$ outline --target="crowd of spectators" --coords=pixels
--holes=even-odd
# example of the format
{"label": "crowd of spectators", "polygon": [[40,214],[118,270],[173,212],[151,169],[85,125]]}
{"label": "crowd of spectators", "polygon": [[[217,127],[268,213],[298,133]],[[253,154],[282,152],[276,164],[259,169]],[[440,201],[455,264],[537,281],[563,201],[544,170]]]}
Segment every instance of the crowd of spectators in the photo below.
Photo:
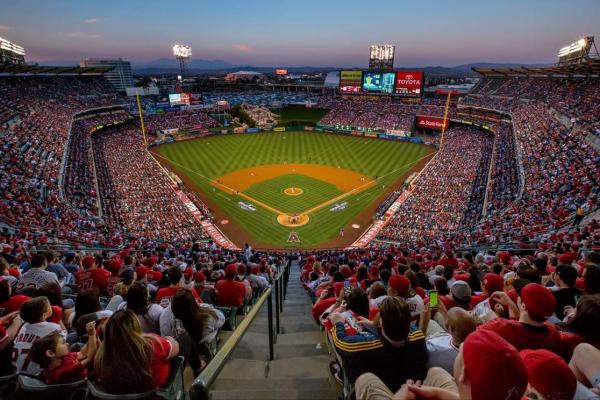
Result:
{"label": "crowd of spectators", "polygon": [[[14,248],[3,248],[0,259],[0,377],[18,373],[37,377],[49,385],[72,383],[88,378],[104,391],[113,394],[142,393],[165,386],[174,366],[173,359],[182,356],[194,375],[204,369],[214,354],[220,329],[228,326],[231,316],[242,310],[272,283],[273,275],[287,262],[284,257],[255,252],[249,247],[238,253],[226,252],[199,242],[188,242],[180,246],[166,243],[155,246],[137,246],[110,253],[106,251],[85,255],[78,252],[38,252],[31,255]],[[9,394],[3,385],[3,396]]]}
{"label": "crowd of spectators", "polygon": [[379,99],[352,99],[344,98],[324,97],[319,100],[318,106],[329,109],[328,113],[320,120],[320,124],[331,125],[338,125],[357,128],[370,128],[386,130],[397,130],[408,131],[411,129],[418,106],[408,105],[383,98]]}
{"label": "crowd of spectators", "polygon": [[0,218],[18,227],[26,235],[50,236],[93,243],[98,243],[106,240],[106,235],[95,221],[76,212],[60,199],[59,178],[61,164],[69,133],[71,121],[75,114],[87,109],[120,103],[121,99],[104,80],[96,77],[0,77],[0,101],[3,107],[12,109],[11,113],[2,113],[4,120],[0,120]]}
{"label": "crowd of spectators", "polygon": [[589,243],[599,240],[600,224],[593,222],[589,227],[554,237],[550,247],[523,253],[503,251],[469,251],[456,253],[447,247],[429,244],[420,248],[414,243],[401,247],[373,245],[367,250],[306,254],[301,261],[301,282],[313,300],[312,316],[325,332],[330,356],[330,375],[348,397],[352,390],[357,400],[460,399],[597,399],[600,367],[600,333],[595,322],[600,316],[600,251],[592,252]]}
{"label": "crowd of spectators", "polygon": [[91,140],[91,131],[98,126],[117,121],[122,121],[131,117],[124,111],[117,111],[115,112],[74,120],[71,127],[71,133],[67,147],[66,157],[64,161],[65,165],[63,183],[65,196],[70,205],[81,212],[85,213],[86,217],[97,217],[99,214],[98,194],[96,192],[96,182],[94,174],[95,167],[93,160]]}
{"label": "crowd of spectators", "polygon": [[212,118],[205,112],[201,110],[183,110],[185,111],[168,112],[157,114],[153,114],[145,116],[145,120],[146,128],[149,133],[155,133],[161,131],[172,129],[188,130],[195,129],[208,129],[218,126],[218,122]]}
{"label": "crowd of spectators", "polygon": [[192,213],[179,198],[176,191],[177,186],[149,153],[145,151],[142,137],[137,123],[106,128],[93,136],[93,149],[104,217],[108,225],[126,234],[153,240],[187,240],[205,238],[206,234]]}
{"label": "crowd of spectators", "polygon": [[421,238],[432,238],[439,234],[453,232],[465,226],[473,226],[478,220],[481,214],[492,154],[493,138],[491,134],[474,127],[452,127],[445,134],[444,143],[440,150],[411,184],[413,188],[410,194],[391,220],[378,236],[383,239],[413,241]]}

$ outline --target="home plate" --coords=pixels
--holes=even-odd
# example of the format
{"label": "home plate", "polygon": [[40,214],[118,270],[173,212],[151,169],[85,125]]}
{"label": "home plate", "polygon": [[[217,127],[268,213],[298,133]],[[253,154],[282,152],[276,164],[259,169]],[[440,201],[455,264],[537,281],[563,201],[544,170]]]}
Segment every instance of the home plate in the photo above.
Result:
{"label": "home plate", "polygon": [[219,222],[223,225],[225,225],[229,223],[229,221],[230,220],[224,219]]}
{"label": "home plate", "polygon": [[352,224],[352,228],[357,229],[361,228],[360,227],[360,225],[356,224]]}

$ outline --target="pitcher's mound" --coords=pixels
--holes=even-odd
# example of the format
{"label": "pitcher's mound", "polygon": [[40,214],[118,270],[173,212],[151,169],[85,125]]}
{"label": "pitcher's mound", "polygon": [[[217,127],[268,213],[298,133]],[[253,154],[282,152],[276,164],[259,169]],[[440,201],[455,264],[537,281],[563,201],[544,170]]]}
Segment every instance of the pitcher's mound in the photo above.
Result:
{"label": "pitcher's mound", "polygon": [[285,194],[291,196],[297,196],[302,194],[303,192],[303,191],[301,188],[293,187],[290,188],[286,188],[284,191]]}
{"label": "pitcher's mound", "polygon": [[309,216],[306,214],[293,215],[287,214],[280,214],[277,216],[277,220],[282,226],[294,227],[303,226],[309,222]]}

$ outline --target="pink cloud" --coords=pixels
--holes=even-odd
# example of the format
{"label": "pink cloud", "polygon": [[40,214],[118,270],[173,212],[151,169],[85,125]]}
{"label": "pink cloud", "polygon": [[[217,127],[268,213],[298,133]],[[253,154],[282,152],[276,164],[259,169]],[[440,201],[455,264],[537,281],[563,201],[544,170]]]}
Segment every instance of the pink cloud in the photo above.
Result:
{"label": "pink cloud", "polygon": [[242,52],[253,52],[257,49],[254,46],[246,44],[234,44],[232,47],[236,50]]}
{"label": "pink cloud", "polygon": [[4,32],[9,31],[13,29],[11,26],[1,25],[0,26],[0,32]]}
{"label": "pink cloud", "polygon": [[87,24],[94,24],[99,22],[100,20],[100,18],[87,18],[89,19],[84,19],[84,21],[83,22]]}

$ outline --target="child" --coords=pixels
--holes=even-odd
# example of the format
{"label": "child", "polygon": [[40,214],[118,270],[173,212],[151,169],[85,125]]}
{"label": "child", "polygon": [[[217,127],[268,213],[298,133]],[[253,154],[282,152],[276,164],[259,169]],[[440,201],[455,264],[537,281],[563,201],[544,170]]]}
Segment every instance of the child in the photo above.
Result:
{"label": "child", "polygon": [[93,363],[94,357],[99,344],[96,334],[95,321],[91,321],[85,325],[88,337],[87,344],[82,348],[80,352],[70,352],[63,336],[55,333],[45,336],[34,343],[31,350],[31,357],[34,362],[40,365],[43,370],[43,375],[47,384],[61,384],[75,382],[83,379],[87,377],[87,366]]}
{"label": "child", "polygon": [[25,322],[16,336],[14,340],[13,351],[13,365],[16,371],[34,375],[40,371],[39,365],[31,360],[29,353],[33,343],[50,334],[57,332],[66,337],[66,333],[61,326],[47,320],[52,316],[53,311],[47,297],[41,296],[27,301],[22,304],[20,308],[19,317]]}

